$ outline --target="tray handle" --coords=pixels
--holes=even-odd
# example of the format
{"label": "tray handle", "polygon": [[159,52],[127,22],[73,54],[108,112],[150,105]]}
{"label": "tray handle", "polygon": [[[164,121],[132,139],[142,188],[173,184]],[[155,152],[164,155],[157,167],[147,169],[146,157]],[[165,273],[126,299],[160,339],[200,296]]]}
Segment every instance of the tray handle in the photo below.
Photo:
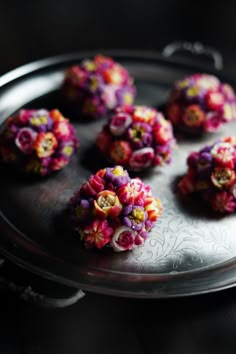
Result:
{"label": "tray handle", "polygon": [[[54,295],[49,295],[48,292],[35,290],[30,284],[24,285],[17,283],[6,275],[0,273],[0,292],[9,292],[14,294],[20,299],[30,303],[41,307],[50,308],[61,308],[69,306],[75,303],[79,300],[83,298],[85,294],[82,290],[78,289],[70,288],[66,289],[66,294],[61,295],[57,293],[60,292],[58,286]],[[5,264],[8,263],[5,259],[0,257],[0,271],[4,269]],[[44,286],[46,289],[51,281],[42,279],[40,280],[45,282]]]}
{"label": "tray handle", "polygon": [[214,48],[209,46],[204,45],[200,42],[196,42],[192,43],[187,41],[174,41],[165,46],[162,51],[162,55],[165,57],[170,57],[176,53],[177,52],[181,51],[190,53],[194,56],[205,56],[209,58],[213,61],[214,68],[217,70],[222,70],[223,68],[223,58],[220,52]]}

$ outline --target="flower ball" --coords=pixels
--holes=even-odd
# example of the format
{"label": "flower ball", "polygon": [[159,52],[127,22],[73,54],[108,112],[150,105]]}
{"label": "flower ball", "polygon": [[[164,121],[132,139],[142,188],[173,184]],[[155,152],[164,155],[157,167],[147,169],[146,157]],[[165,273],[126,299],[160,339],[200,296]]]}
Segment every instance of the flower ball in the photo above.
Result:
{"label": "flower ball", "polygon": [[118,106],[125,104],[132,104],[135,96],[135,88],[133,84],[133,80],[125,68],[111,58],[100,55],[96,55],[93,59],[86,59],[79,65],[74,65],[66,70],[62,90],[66,101],[84,115],[95,118],[99,118],[105,115]]}
{"label": "flower ball", "polygon": [[95,174],[90,176],[88,180],[80,188],[71,199],[69,204],[72,223],[74,228],[78,233],[86,248],[96,248],[101,249],[105,246],[111,246],[114,251],[118,252],[127,250],[131,250],[143,244],[147,238],[149,232],[153,227],[155,223],[162,213],[162,208],[160,200],[152,196],[151,188],[138,178],[130,178],[128,172],[118,165],[112,168],[108,167],[100,170]]}
{"label": "flower ball", "polygon": [[175,144],[171,123],[164,118],[163,114],[153,108],[149,108],[145,106],[124,106],[116,109],[114,113],[98,135],[96,142],[99,149],[104,156],[112,163],[121,165],[129,170],[138,171],[151,167],[158,166],[171,161],[171,151]]}
{"label": "flower ball", "polygon": [[221,213],[233,213],[236,209],[236,138],[227,137],[217,141],[213,144],[205,147],[197,152],[193,152],[189,155],[187,160],[188,168],[187,174],[182,178],[178,185],[178,189],[181,194],[184,195],[196,194],[215,211]]}
{"label": "flower ball", "polygon": [[54,171],[60,170],[68,164],[72,155],[76,150],[78,146],[78,141],[76,137],[74,128],[66,118],[56,109],[50,111],[43,109],[36,110],[34,109],[22,109],[14,116],[7,119],[0,132],[0,160],[5,163],[10,164],[14,164],[24,172],[42,176],[47,175]]}
{"label": "flower ball", "polygon": [[166,112],[167,116],[176,128],[184,132],[189,133],[200,134],[206,132],[214,132],[218,130],[223,123],[231,122],[230,121],[236,118],[236,103],[235,94],[232,88],[229,84],[221,83],[217,77],[207,74],[194,74],[194,75],[186,77],[182,80],[175,82],[173,89],[168,100]]}

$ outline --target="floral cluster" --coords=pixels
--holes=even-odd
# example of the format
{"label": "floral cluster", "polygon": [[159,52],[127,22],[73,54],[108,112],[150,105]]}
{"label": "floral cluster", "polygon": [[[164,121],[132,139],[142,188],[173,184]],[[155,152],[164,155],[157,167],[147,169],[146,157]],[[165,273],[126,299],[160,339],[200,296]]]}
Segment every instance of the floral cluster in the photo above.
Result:
{"label": "floral cluster", "polygon": [[63,93],[68,102],[76,105],[76,106],[82,114],[96,118],[102,117],[116,107],[125,104],[132,104],[135,96],[135,88],[133,84],[133,80],[126,69],[109,57],[98,55],[91,59],[87,59],[82,62],[81,65],[74,65],[66,70],[63,87]]}
{"label": "floral cluster", "polygon": [[22,109],[13,117],[8,118],[0,134],[0,160],[6,163],[15,165],[26,173],[35,174],[43,176],[61,169],[68,164],[71,156],[78,147],[78,141],[76,137],[74,128],[66,118],[56,109],[49,111],[42,109],[37,110],[31,109]]}
{"label": "floral cluster", "polygon": [[210,205],[213,210],[222,213],[232,213],[236,211],[236,139],[231,137],[227,137],[217,141],[212,145],[205,147],[198,152],[192,152],[187,158],[188,169],[187,173],[178,184],[178,189],[182,195],[186,195],[196,193],[205,201]]}
{"label": "floral cluster", "polygon": [[230,85],[221,83],[217,77],[207,74],[194,74],[194,75],[187,77],[182,80],[175,83],[172,91],[168,100],[166,114],[176,128],[185,132],[197,134],[205,132],[214,132],[218,130],[223,123],[227,123],[236,117],[236,104],[235,93]]}
{"label": "floral cluster", "polygon": [[117,252],[133,249],[143,244],[147,237],[149,232],[161,214],[162,208],[160,200],[153,197],[149,186],[145,185],[140,178],[130,178],[126,170],[121,166],[118,165],[111,168],[100,169],[96,174],[90,176],[87,182],[85,182],[70,200],[70,210],[74,229],[78,232],[86,247],[100,249],[107,245],[109,245]]}
{"label": "floral cluster", "polygon": [[175,144],[171,123],[164,118],[163,114],[153,108],[149,108],[145,106],[139,106],[125,105],[116,109],[106,125],[105,124],[102,130],[98,135],[96,143],[99,149],[112,163],[121,165],[130,170],[137,171],[163,164],[171,162],[171,151]]}

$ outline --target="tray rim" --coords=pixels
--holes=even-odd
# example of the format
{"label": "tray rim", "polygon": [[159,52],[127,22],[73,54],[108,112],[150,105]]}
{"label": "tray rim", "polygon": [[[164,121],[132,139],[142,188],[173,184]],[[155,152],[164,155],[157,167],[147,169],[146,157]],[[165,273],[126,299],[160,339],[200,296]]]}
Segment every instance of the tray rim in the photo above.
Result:
{"label": "tray rim", "polygon": [[[202,275],[204,279],[212,278],[210,274],[218,269],[229,269],[233,271],[232,280],[220,285],[216,283],[215,286],[209,287],[199,290],[195,287],[192,291],[185,292],[177,291],[171,293],[165,292],[158,292],[158,287],[153,291],[144,291],[135,293],[126,289],[120,290],[114,287],[104,287],[94,284],[87,284],[82,281],[76,281],[48,271],[41,266],[36,265],[15,255],[0,244],[0,251],[2,255],[16,264],[41,276],[69,286],[73,286],[84,290],[111,295],[141,298],[158,298],[179,297],[203,294],[217,291],[233,287],[236,283],[236,256],[226,261],[213,265],[182,272],[165,274],[163,273],[142,273],[142,276],[149,277],[158,276],[159,280],[163,278],[164,280],[173,278],[173,275],[179,279],[183,276],[196,275]],[[200,70],[204,71],[206,68],[189,62],[185,63],[182,60],[174,58],[164,58],[159,52],[142,50],[135,50],[108,49],[104,50],[96,50],[76,52],[54,56],[34,61],[16,68],[0,76],[0,91],[10,84],[15,82],[19,79],[23,79],[29,75],[41,70],[60,65],[68,61],[80,60],[87,57],[92,56],[100,52],[105,55],[109,55],[113,57],[119,57],[123,59],[135,59],[152,61],[167,65],[201,71]],[[8,226],[9,231],[18,233],[28,242],[34,243],[13,226],[8,219],[4,215],[0,210],[0,231],[4,223]],[[216,70],[207,68],[208,73],[219,74]],[[103,270],[102,272],[115,274],[118,272]],[[141,274],[131,272],[130,275],[134,277]],[[36,246],[44,253],[40,245]],[[231,77],[229,82],[233,82]],[[223,71],[223,77],[226,77]],[[64,261],[59,259],[60,263]],[[51,254],[43,254],[48,256]],[[56,261],[58,260],[53,256]]]}

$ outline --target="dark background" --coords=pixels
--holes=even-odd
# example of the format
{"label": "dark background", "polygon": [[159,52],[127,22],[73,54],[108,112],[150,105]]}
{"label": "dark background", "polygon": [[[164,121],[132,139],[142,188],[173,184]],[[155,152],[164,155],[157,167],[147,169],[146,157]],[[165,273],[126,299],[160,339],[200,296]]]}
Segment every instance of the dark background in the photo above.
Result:
{"label": "dark background", "polygon": [[218,1],[200,0],[196,1],[184,0],[91,0],[22,0],[1,0],[0,5],[0,74],[22,64],[45,57],[63,53],[88,49],[117,48],[160,50],[168,43],[174,40],[200,41],[216,48],[224,55],[226,69],[232,72],[236,69],[235,63],[236,59],[236,26],[235,22],[236,2],[232,0]]}

